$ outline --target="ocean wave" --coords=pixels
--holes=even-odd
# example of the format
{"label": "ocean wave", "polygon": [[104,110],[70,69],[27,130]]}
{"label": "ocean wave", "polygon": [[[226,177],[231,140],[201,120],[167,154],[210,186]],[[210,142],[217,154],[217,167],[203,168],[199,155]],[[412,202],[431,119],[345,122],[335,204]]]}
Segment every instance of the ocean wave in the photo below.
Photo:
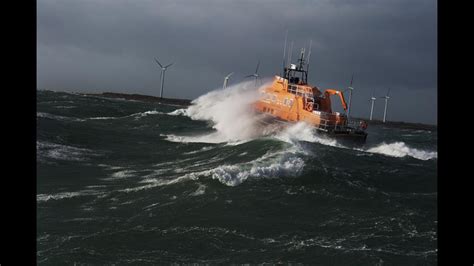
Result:
{"label": "ocean wave", "polygon": [[225,89],[214,90],[197,98],[186,110],[181,112],[192,119],[197,120],[211,121],[213,127],[217,132],[219,139],[227,141],[238,141],[252,139],[262,135],[261,128],[258,124],[260,117],[255,114],[252,110],[251,105],[260,97],[258,89],[253,81],[246,81],[230,86]]}
{"label": "ocean wave", "polygon": [[412,148],[407,145],[403,142],[396,142],[388,144],[384,142],[375,147],[365,150],[366,152],[375,153],[386,155],[394,157],[402,157],[409,156],[421,160],[428,160],[437,158],[437,151],[428,151]]}
{"label": "ocean wave", "polygon": [[55,120],[62,121],[69,121],[82,122],[86,120],[84,119],[83,119],[72,117],[67,117],[63,116],[55,115],[48,113],[41,112],[37,112],[37,117],[39,118],[43,118]]}
{"label": "ocean wave", "polygon": [[195,154],[201,152],[208,151],[214,148],[215,147],[210,146],[206,146],[202,148],[201,149],[188,152],[183,153],[183,154],[188,155]]}
{"label": "ocean wave", "polygon": [[92,120],[106,120],[113,119],[124,118],[122,117],[92,117],[87,119]]}
{"label": "ocean wave", "polygon": [[304,160],[299,157],[296,151],[280,151],[278,152],[268,153],[257,159],[252,161],[233,165],[221,165],[212,169],[196,172],[189,173],[184,176],[185,177],[193,179],[197,179],[200,177],[210,177],[217,180],[223,184],[229,186],[236,186],[247,180],[249,178],[271,178],[283,176],[296,176],[300,174],[305,165]]}
{"label": "ocean wave", "polygon": [[98,156],[98,154],[92,150],[88,149],[64,145],[53,143],[47,142],[37,141],[37,153],[40,159],[47,158],[58,160],[73,161],[83,161],[89,159],[90,156]]}
{"label": "ocean wave", "polygon": [[120,119],[132,117],[135,117],[135,120],[137,120],[143,117],[145,117],[149,115],[159,115],[168,114],[158,111],[154,110],[150,110],[148,111],[141,112],[130,114],[130,115],[114,117],[91,117],[86,119],[91,120],[103,120]]}
{"label": "ocean wave", "polygon": [[132,192],[136,192],[153,188],[163,186],[174,184],[175,184],[182,181],[191,179],[193,179],[188,176],[182,176],[177,178],[171,179],[165,179],[151,178],[147,179],[147,183],[149,183],[149,184],[141,186],[127,188],[119,190],[117,191],[128,193]]}
{"label": "ocean wave", "polygon": [[191,196],[197,196],[205,194],[206,186],[202,184],[199,184],[199,187],[196,189],[197,190],[189,194]]}
{"label": "ocean wave", "polygon": [[168,115],[177,116],[188,116],[188,112],[187,109],[177,109],[177,110],[167,113]]}
{"label": "ocean wave", "polygon": [[[274,135],[274,138],[290,143],[295,143],[299,141],[306,141],[339,148],[350,149],[350,148],[339,143],[338,143],[336,139],[330,138],[317,133],[313,127],[304,122],[300,122],[286,128],[280,132]],[[395,157],[402,157],[409,156],[421,160],[437,159],[437,151],[427,151],[410,147],[403,142],[388,143],[383,142],[375,147],[365,149],[357,148],[351,148],[354,150],[365,152],[371,154],[375,153]],[[362,156],[359,152],[356,156]]]}
{"label": "ocean wave", "polygon": [[37,201],[40,202],[45,202],[51,200],[55,200],[68,199],[83,196],[94,196],[99,195],[105,193],[97,190],[80,190],[82,191],[72,192],[63,192],[52,194],[38,194],[37,197]]}
{"label": "ocean wave", "polygon": [[152,110],[150,111],[141,112],[130,115],[131,116],[135,116],[136,118],[134,119],[137,119],[148,116],[148,115],[152,115],[167,114],[159,111],[153,110]]}
{"label": "ocean wave", "polygon": [[107,168],[105,169],[116,170],[124,169],[126,167],[120,166],[115,166],[104,164],[99,164],[96,166]]}
{"label": "ocean wave", "polygon": [[[122,189],[121,192],[135,192],[149,189],[157,187],[170,185],[187,180],[197,180],[204,177],[209,177],[218,181],[227,186],[236,186],[250,178],[273,178],[283,176],[296,176],[300,174],[304,167],[305,163],[303,159],[298,156],[302,153],[295,147],[281,151],[273,152],[268,152],[262,156],[252,161],[235,164],[231,165],[227,164],[215,166],[211,169],[201,170],[197,169],[193,171],[192,168],[196,168],[196,163],[188,166],[173,173],[186,173],[176,178],[167,179],[161,178],[163,172],[167,171],[163,169],[156,170],[151,174],[146,176],[138,183],[144,183],[144,185]],[[197,195],[206,189],[202,187],[195,191],[195,195]],[[204,162],[209,164],[209,158]],[[201,161],[198,165],[202,165]]]}
{"label": "ocean wave", "polygon": [[101,180],[107,181],[111,181],[120,179],[124,179],[126,178],[135,176],[136,171],[132,170],[122,170],[117,172],[116,172],[111,175],[110,177],[106,178],[102,178]]}
{"label": "ocean wave", "polygon": [[218,132],[214,132],[214,133],[199,135],[189,136],[180,136],[172,134],[161,134],[159,135],[166,138],[164,139],[171,142],[188,143],[206,143],[210,144],[229,143],[234,143],[237,141],[233,141],[229,139],[224,135]]}
{"label": "ocean wave", "polygon": [[225,235],[230,235],[241,238],[253,240],[258,240],[256,237],[246,234],[234,229],[229,229],[221,227],[205,227],[193,226],[187,227],[178,226],[174,227],[171,227],[160,231],[160,233],[164,235],[169,234],[186,234],[191,232],[202,233],[208,235],[216,236]]}
{"label": "ocean wave", "polygon": [[346,148],[346,147],[340,144],[335,140],[317,133],[314,127],[304,122],[299,122],[287,127],[283,130],[272,136],[279,140],[290,143],[294,143],[299,141],[303,141],[317,143],[328,146]]}
{"label": "ocean wave", "polygon": [[77,108],[77,106],[54,106],[54,108],[63,109],[68,109]]}

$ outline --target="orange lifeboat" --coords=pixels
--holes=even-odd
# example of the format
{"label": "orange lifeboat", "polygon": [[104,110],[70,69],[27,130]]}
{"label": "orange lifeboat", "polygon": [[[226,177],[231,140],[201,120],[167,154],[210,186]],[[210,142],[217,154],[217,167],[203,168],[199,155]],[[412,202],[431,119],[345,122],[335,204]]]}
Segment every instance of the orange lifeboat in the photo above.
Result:
{"label": "orange lifeboat", "polygon": [[299,65],[292,64],[284,68],[284,76],[275,76],[271,84],[260,88],[261,98],[254,104],[254,108],[258,113],[262,113],[268,115],[272,121],[291,123],[302,121],[314,126],[318,131],[326,133],[332,136],[341,137],[348,137],[352,139],[365,141],[367,136],[366,130],[367,124],[365,121],[350,119],[344,114],[332,111],[331,95],[338,96],[345,112],[347,112],[347,105],[342,91],[333,89],[327,89],[322,92],[318,87],[307,84],[307,70],[304,69],[304,51],[303,49],[299,61]]}

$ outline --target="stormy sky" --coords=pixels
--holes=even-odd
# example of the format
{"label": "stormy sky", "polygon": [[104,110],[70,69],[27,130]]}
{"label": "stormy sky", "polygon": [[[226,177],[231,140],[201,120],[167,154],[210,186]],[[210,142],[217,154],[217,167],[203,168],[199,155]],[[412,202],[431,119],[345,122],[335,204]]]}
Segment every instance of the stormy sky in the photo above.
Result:
{"label": "stormy sky", "polygon": [[[37,88],[57,91],[94,92],[109,91],[159,96],[160,71],[152,58],[156,57],[164,64],[175,63],[166,73],[164,97],[193,99],[209,91],[222,87],[223,79],[229,72],[235,72],[228,84],[244,81],[244,76],[254,72],[257,62],[261,61],[259,74],[265,78],[281,73],[285,33],[288,29],[288,42],[294,41],[293,58],[312,40],[312,46],[309,82],[321,88],[346,89],[354,72],[353,115],[367,118],[370,110],[369,99],[374,90],[376,98],[384,95],[391,87],[388,120],[437,124],[437,2],[433,0],[261,0],[246,1],[214,0],[161,0],[157,1],[87,0],[72,1],[60,0],[37,0]],[[384,103],[381,98],[375,104],[374,118],[382,118]]]}

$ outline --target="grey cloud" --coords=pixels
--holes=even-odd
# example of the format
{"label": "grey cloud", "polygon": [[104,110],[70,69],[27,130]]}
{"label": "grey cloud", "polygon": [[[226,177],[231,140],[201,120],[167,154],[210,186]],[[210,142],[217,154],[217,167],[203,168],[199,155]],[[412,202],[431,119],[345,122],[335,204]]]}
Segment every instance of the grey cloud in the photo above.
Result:
{"label": "grey cloud", "polygon": [[[358,109],[362,110],[374,87],[381,92],[390,86],[393,94],[391,105],[394,120],[401,120],[413,113],[418,113],[420,121],[436,123],[437,77],[437,9],[435,1],[389,1],[281,1],[210,1],[56,1],[44,0],[37,3],[38,69],[38,87],[61,90],[92,91],[118,91],[158,95],[159,72],[152,58],[156,56],[165,63],[177,62],[166,74],[166,85],[165,96],[172,97],[194,98],[208,91],[221,86],[224,76],[230,72],[235,72],[231,82],[238,82],[245,75],[254,71],[257,60],[261,61],[261,75],[269,76],[280,73],[285,30],[289,29],[289,39],[295,42],[293,59],[297,56],[299,49],[313,40],[310,73],[310,82],[322,87],[344,88],[348,85],[351,74],[355,73],[354,113]],[[409,111],[398,107],[403,102],[412,102]],[[434,104],[415,104],[431,98]],[[408,100],[406,95],[418,95]]]}

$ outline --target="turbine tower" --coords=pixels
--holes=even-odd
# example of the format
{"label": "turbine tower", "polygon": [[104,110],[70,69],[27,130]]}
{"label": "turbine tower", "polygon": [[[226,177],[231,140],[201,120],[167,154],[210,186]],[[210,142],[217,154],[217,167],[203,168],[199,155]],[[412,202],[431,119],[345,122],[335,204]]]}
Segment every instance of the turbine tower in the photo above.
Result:
{"label": "turbine tower", "polygon": [[246,78],[249,77],[254,77],[255,79],[255,85],[257,88],[257,80],[259,76],[258,74],[259,64],[260,66],[260,61],[258,61],[258,63],[254,74],[253,74],[246,76]]}
{"label": "turbine tower", "polygon": [[228,81],[231,75],[232,77],[233,73],[233,72],[229,74],[225,77],[223,85],[223,89],[225,89],[227,86]]}
{"label": "turbine tower", "polygon": [[352,96],[353,88],[352,86],[354,74],[352,74],[350,85],[348,88],[350,92],[349,99],[349,103],[347,115],[348,119],[350,117],[351,105]]}
{"label": "turbine tower", "polygon": [[163,66],[155,57],[155,60],[160,67],[161,69],[161,85],[160,94],[160,98],[162,98],[163,94],[164,80],[165,72],[167,69],[169,67],[175,63],[168,64],[168,65],[163,67]]}
{"label": "turbine tower", "polygon": [[374,105],[374,103],[376,99],[376,97],[374,97],[375,92],[375,88],[372,95],[373,96],[369,99],[371,100],[371,104],[370,119],[368,120],[372,120],[373,111]]}
{"label": "turbine tower", "polygon": [[381,97],[385,99],[385,106],[384,110],[383,123],[385,123],[386,119],[386,115],[388,103],[389,98],[391,97],[389,97],[390,87],[387,92],[386,96],[383,97]]}

